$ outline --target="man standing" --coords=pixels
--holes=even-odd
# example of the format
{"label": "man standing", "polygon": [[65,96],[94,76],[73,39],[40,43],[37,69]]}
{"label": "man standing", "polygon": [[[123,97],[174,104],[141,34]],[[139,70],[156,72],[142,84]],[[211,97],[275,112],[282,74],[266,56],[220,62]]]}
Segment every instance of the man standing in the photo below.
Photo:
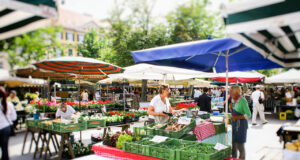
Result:
{"label": "man standing", "polygon": [[197,104],[200,108],[200,112],[201,111],[211,112],[211,98],[207,95],[209,94],[208,92],[208,88],[205,87],[203,90],[203,94],[199,97]]}
{"label": "man standing", "polygon": [[256,125],[256,120],[257,112],[259,112],[259,115],[263,125],[264,124],[268,123],[268,122],[265,118],[264,111],[264,107],[263,102],[265,99],[263,92],[262,93],[261,88],[260,86],[256,86],[256,91],[253,92],[251,96],[251,98],[253,102],[253,110],[252,125]]}

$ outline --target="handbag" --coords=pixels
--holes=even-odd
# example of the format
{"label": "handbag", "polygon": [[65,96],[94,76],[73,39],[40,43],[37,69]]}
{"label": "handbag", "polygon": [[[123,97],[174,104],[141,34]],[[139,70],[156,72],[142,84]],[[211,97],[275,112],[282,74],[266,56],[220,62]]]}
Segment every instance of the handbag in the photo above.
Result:
{"label": "handbag", "polygon": [[261,97],[262,91],[260,95],[258,102],[259,100],[259,104],[263,104],[264,101],[263,101]]}

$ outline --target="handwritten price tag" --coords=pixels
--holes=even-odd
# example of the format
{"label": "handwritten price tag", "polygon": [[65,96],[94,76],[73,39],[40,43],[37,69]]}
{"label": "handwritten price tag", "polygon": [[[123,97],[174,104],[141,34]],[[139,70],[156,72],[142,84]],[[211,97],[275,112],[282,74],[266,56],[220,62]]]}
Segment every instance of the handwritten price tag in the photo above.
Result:
{"label": "handwritten price tag", "polygon": [[159,143],[166,141],[168,138],[169,137],[161,136],[153,136],[155,137],[150,140],[150,141],[154,142]]}
{"label": "handwritten price tag", "polygon": [[178,120],[178,124],[180,124],[189,125],[191,122],[191,118],[184,117],[180,117]]}

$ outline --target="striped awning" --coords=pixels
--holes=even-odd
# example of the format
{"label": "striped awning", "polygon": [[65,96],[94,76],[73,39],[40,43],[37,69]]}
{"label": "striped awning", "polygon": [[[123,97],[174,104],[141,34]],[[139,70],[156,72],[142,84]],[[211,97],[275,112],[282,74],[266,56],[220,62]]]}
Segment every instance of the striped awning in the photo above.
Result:
{"label": "striped awning", "polygon": [[80,57],[58,57],[60,58],[56,58],[43,61],[34,64],[36,67],[47,70],[53,71],[59,73],[64,73],[82,75],[87,75],[85,76],[92,75],[90,76],[97,75],[105,75],[117,73],[122,73],[124,70],[120,67],[105,62],[90,58]]}
{"label": "striped awning", "polygon": [[0,40],[9,38],[28,32],[44,27],[49,26],[51,22],[50,18],[53,18],[57,16],[57,9],[54,0],[1,0],[0,3]]}
{"label": "striped awning", "polygon": [[300,0],[248,0],[250,1],[238,2],[226,6],[224,10],[225,14],[226,31],[230,37],[243,42],[245,44],[253,48],[267,58],[285,67],[300,67]]}

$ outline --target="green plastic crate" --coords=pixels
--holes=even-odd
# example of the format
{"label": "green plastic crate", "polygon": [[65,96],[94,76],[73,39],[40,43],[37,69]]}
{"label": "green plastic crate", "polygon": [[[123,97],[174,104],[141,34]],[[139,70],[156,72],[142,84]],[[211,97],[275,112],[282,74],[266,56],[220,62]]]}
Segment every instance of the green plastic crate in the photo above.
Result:
{"label": "green plastic crate", "polygon": [[166,136],[172,138],[179,138],[183,136],[185,136],[183,135],[189,132],[193,129],[195,128],[196,124],[195,120],[192,120],[190,124],[186,126],[182,129],[179,131],[172,131],[164,130],[164,136]]}
{"label": "green plastic crate", "polygon": [[203,114],[198,116],[200,117],[198,118],[205,119],[209,119],[210,118],[210,114]]}
{"label": "green plastic crate", "polygon": [[31,127],[39,127],[37,126],[39,122],[44,121],[43,119],[36,120],[32,119],[26,119],[25,122],[26,126]]}
{"label": "green plastic crate", "polygon": [[166,125],[162,127],[159,129],[154,129],[150,127],[152,127],[156,125],[157,125],[157,123],[153,123],[155,124],[151,124],[143,127],[135,127],[134,126],[133,131],[136,135],[145,136],[161,135],[163,135],[163,130],[166,126]]}
{"label": "green plastic crate", "polygon": [[123,151],[132,153],[137,154],[139,154],[149,156],[149,146],[154,145],[156,144],[153,141],[152,143],[150,142],[152,144],[146,145],[141,144],[146,141],[148,141],[151,139],[144,139],[144,140],[133,142],[124,142],[123,149]]}
{"label": "green plastic crate", "polygon": [[189,141],[177,139],[171,139],[164,142],[157,144],[151,146],[150,144],[149,149],[149,156],[154,157],[160,158],[163,159],[171,160],[175,160],[177,155],[177,150],[179,150],[185,147],[190,146],[197,144],[199,143],[197,142]]}
{"label": "green plastic crate", "polygon": [[[213,144],[209,144],[201,143],[193,146],[189,146],[181,150],[177,151],[176,158],[176,160],[223,160],[226,158],[231,156],[231,147],[229,146],[225,149],[220,151],[214,150],[214,152],[208,153],[204,153],[202,149],[201,148],[203,147],[208,148],[206,147],[214,148],[215,145]],[[195,150],[198,152],[195,152],[191,149],[195,147],[199,147],[200,148]]]}
{"label": "green plastic crate", "polygon": [[192,141],[198,141],[198,140],[195,134],[184,134],[180,139]]}
{"label": "green plastic crate", "polygon": [[106,125],[106,120],[104,119],[102,120],[90,120],[86,121],[87,125],[87,128],[92,128],[101,127],[105,127]]}
{"label": "green plastic crate", "polygon": [[71,123],[67,124],[54,122],[52,123],[53,125],[53,130],[57,131],[58,132],[68,132],[79,131],[87,129],[87,123],[82,122],[76,123]]}
{"label": "green plastic crate", "polygon": [[216,134],[224,133],[226,131],[225,128],[225,123],[213,123],[215,130]]}

